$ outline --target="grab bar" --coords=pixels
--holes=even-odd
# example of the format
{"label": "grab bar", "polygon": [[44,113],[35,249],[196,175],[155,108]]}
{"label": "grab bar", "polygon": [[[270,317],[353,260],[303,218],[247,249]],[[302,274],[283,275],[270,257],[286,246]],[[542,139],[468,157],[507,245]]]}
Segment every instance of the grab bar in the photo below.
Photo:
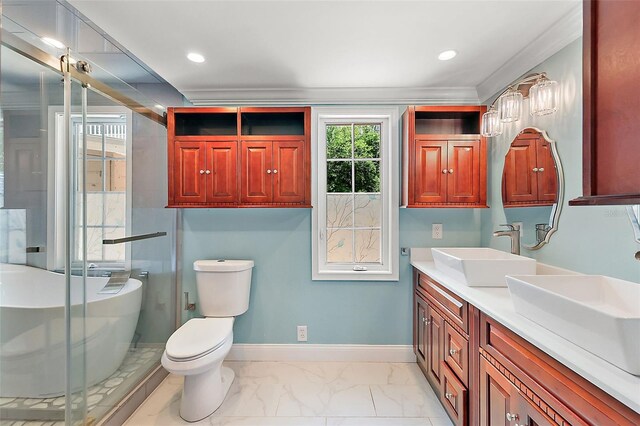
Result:
{"label": "grab bar", "polygon": [[156,232],[154,233],[144,234],[126,237],[114,239],[103,239],[103,245],[109,245],[118,244],[135,241],[154,238],[168,235],[167,232]]}

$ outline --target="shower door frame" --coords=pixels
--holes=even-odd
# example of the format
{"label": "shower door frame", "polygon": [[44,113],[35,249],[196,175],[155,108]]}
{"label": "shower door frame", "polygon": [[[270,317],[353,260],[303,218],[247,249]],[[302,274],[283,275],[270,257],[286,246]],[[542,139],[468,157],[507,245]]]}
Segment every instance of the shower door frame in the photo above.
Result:
{"label": "shower door frame", "polygon": [[[65,66],[64,61],[65,55],[59,58],[40,49],[3,28],[0,28],[0,44],[24,57],[48,68],[60,74],[64,79],[65,145],[62,150],[68,154],[71,150],[71,140],[69,128],[71,114],[70,97],[70,91],[72,82],[81,84],[83,89],[83,116],[86,112],[86,92],[88,88],[137,113],[165,127],[167,126],[166,114],[160,114],[148,107],[105,84],[69,64]],[[123,423],[137,407],[160,383],[168,374],[159,363],[136,386],[96,424],[101,425],[118,425]],[[175,275],[174,282],[176,286],[174,295],[175,299],[173,316],[175,320],[176,328],[180,325],[180,297],[180,253],[179,244],[181,233],[182,213],[178,212],[176,218],[172,248],[173,271]],[[65,259],[66,268],[65,273],[67,291],[67,302],[69,302],[71,269],[70,259]],[[67,334],[65,340],[68,347],[70,343],[70,322],[69,318],[70,310],[70,305],[65,302],[66,316],[65,326]],[[70,376],[69,365],[71,354],[67,350],[66,398],[70,398]],[[70,258],[69,231],[71,209],[67,208],[67,232],[66,257]],[[67,400],[65,415],[65,423],[71,426],[71,403]],[[86,385],[84,390],[84,408],[83,423],[90,421],[86,415]],[[66,204],[72,198],[70,193],[71,187],[67,185]],[[83,264],[83,277],[86,277],[86,260]],[[86,310],[86,299],[84,305]]]}

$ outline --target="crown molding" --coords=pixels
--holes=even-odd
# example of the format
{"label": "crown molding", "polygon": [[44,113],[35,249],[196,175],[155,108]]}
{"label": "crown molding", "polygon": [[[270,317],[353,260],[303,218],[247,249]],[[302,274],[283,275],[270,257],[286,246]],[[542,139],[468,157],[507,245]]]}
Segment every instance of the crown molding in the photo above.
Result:
{"label": "crown molding", "polygon": [[265,89],[231,89],[209,90],[188,90],[182,91],[183,95],[196,106],[213,105],[346,105],[396,105],[419,104],[478,104],[479,100],[476,89],[472,87],[450,87],[448,88],[319,88],[305,89],[301,88]]}
{"label": "crown molding", "polygon": [[540,36],[515,55],[477,86],[478,99],[484,103],[498,92],[572,42],[582,36],[582,3],[578,2],[570,11],[557,21]]}

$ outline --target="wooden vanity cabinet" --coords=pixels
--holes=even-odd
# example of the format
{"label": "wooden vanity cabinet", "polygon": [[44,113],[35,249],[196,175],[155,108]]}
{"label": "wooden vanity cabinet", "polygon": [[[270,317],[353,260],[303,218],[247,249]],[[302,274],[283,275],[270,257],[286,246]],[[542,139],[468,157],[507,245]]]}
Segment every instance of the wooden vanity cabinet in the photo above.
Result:
{"label": "wooden vanity cabinet", "polygon": [[419,366],[455,424],[460,426],[468,424],[468,411],[469,359],[468,350],[469,344],[466,332],[468,326],[467,313],[468,305],[425,274],[415,272],[414,310],[414,348]]}
{"label": "wooden vanity cabinet", "polygon": [[310,108],[168,108],[168,154],[169,174],[168,207],[311,207],[310,112]]}
{"label": "wooden vanity cabinet", "polygon": [[480,118],[487,108],[483,106],[409,106],[403,115],[403,205],[410,207],[486,207],[486,193],[487,149],[486,141],[479,133]]}
{"label": "wooden vanity cabinet", "polygon": [[566,367],[455,294],[426,274],[414,269],[414,349],[418,364],[455,426],[552,426],[595,426],[616,425],[625,426],[640,425],[640,415]]}

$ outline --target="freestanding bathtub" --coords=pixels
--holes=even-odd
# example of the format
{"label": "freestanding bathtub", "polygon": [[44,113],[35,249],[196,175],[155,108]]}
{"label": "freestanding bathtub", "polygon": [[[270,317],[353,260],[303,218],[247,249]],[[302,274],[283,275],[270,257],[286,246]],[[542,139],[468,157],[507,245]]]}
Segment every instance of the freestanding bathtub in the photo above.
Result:
{"label": "freestanding bathtub", "polygon": [[[65,391],[66,348],[65,339],[65,275],[20,265],[0,264],[0,383],[0,397],[50,397],[63,395]],[[108,278],[98,277],[86,277],[86,295],[82,296],[82,277],[71,277],[71,382],[74,390],[83,385],[82,369],[86,368],[86,382],[89,387],[112,375],[121,364],[128,350],[135,331],[141,306],[142,284],[139,280],[129,279],[123,289],[116,294],[101,294],[97,293],[107,284]],[[82,297],[86,297],[86,314],[83,319]]]}

